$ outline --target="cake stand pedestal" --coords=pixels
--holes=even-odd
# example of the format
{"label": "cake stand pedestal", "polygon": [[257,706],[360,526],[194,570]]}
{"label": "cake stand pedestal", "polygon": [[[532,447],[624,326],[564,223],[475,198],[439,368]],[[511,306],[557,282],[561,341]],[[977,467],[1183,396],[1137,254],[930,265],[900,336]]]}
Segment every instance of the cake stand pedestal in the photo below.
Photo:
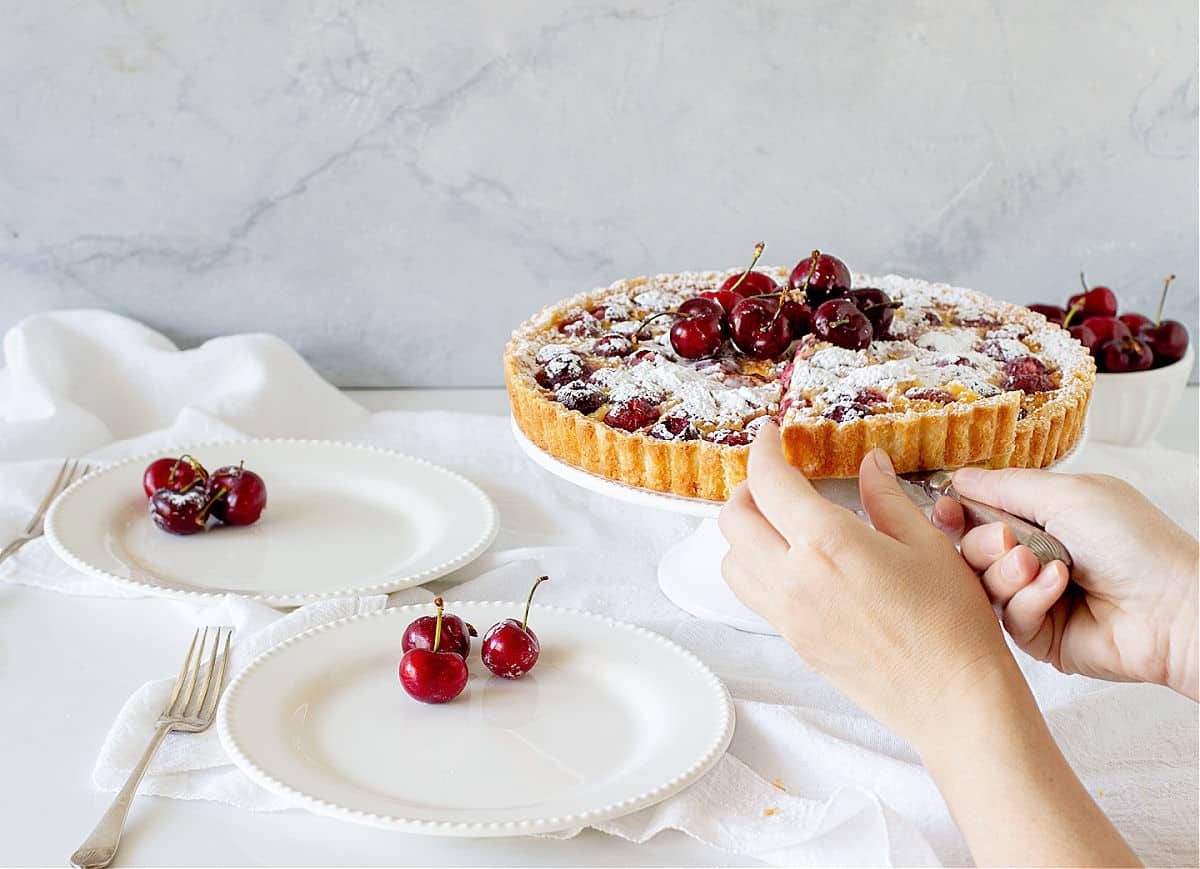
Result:
{"label": "cake stand pedestal", "polygon": [[[740,602],[726,584],[721,574],[721,564],[728,547],[718,528],[716,518],[723,503],[656,492],[626,485],[588,472],[555,458],[533,444],[512,421],[513,436],[524,452],[535,462],[560,478],[602,495],[637,505],[696,517],[701,520],[694,531],[665,552],[658,566],[657,575],[661,591],[676,606],[699,618],[721,622],[743,631],[769,635],[779,635],[771,625]],[[857,492],[857,479],[845,480],[816,480],[813,484],[829,499],[861,514]]]}

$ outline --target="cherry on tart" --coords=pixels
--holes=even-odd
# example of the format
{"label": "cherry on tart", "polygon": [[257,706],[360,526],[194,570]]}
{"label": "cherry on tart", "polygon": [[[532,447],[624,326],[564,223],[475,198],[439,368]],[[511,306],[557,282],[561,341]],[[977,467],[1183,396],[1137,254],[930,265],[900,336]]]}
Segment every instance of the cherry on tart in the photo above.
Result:
{"label": "cherry on tart", "polygon": [[514,619],[506,619],[493,625],[485,634],[481,644],[481,658],[485,666],[494,674],[503,678],[518,679],[534,667],[540,655],[540,644],[535,634],[528,626],[529,612],[534,594],[541,583],[548,580],[549,576],[541,576],[534,582],[527,599],[523,619],[519,622]]}
{"label": "cherry on tart", "polygon": [[639,396],[635,396],[626,401],[613,404],[605,415],[604,422],[610,426],[632,432],[645,427],[658,419],[660,413],[656,405],[652,404],[649,400]]}
{"label": "cherry on tart", "polygon": [[1080,272],[1080,279],[1084,292],[1070,296],[1068,303],[1068,309],[1078,306],[1083,317],[1099,316],[1104,317],[1116,317],[1118,306],[1116,297],[1112,290],[1104,286],[1088,287],[1084,273]]}
{"label": "cherry on tart", "polygon": [[478,636],[476,629],[458,616],[442,613],[440,640],[438,638],[438,616],[423,616],[416,619],[408,625],[402,636],[402,651],[407,652],[413,649],[424,649],[454,652],[465,659],[469,655],[472,637]]}
{"label": "cherry on tart", "polygon": [[267,492],[265,483],[259,475],[244,468],[240,462],[238,466],[227,466],[219,469],[210,476],[207,485],[208,494],[215,499],[211,509],[212,515],[225,524],[237,526],[250,525],[258,521],[267,503]]}
{"label": "cherry on tart", "polygon": [[775,299],[763,296],[757,296],[742,300],[734,308],[729,317],[730,334],[735,347],[746,355],[760,359],[774,358],[785,352],[793,341],[792,323],[781,312],[781,306]]}
{"label": "cherry on tart", "polygon": [[874,288],[863,288],[850,291],[848,296],[858,309],[870,320],[875,337],[887,335],[894,318],[894,312],[900,305],[892,300],[888,295],[881,290]]}
{"label": "cherry on tart", "polygon": [[1169,286],[1176,276],[1172,275],[1164,280],[1164,287],[1154,324],[1141,330],[1140,335],[1148,339],[1155,356],[1155,364],[1170,364],[1180,359],[1185,355],[1189,342],[1189,336],[1185,327],[1176,320],[1162,320],[1162,312]]}
{"label": "cherry on tart", "polygon": [[675,321],[670,330],[670,339],[672,346],[681,357],[688,359],[699,359],[714,355],[720,347],[725,329],[723,309],[718,303],[709,299],[697,297],[688,300],[679,306],[678,311],[680,318]]}
{"label": "cherry on tart", "polygon": [[151,496],[148,507],[151,519],[158,528],[176,535],[189,535],[205,530],[208,519],[218,496],[209,495],[203,482],[196,480],[191,487],[179,491],[169,488],[161,488]]}
{"label": "cherry on tart", "polygon": [[778,284],[766,274],[760,272],[748,271],[741,275],[731,276],[721,286],[718,290],[740,294],[742,298],[758,295],[772,293],[778,290]]}
{"label": "cherry on tart", "polygon": [[441,648],[444,601],[440,597],[434,600],[437,611],[432,648],[415,647],[405,652],[399,664],[399,678],[402,686],[408,695],[421,702],[435,704],[444,703],[454,699],[462,692],[468,681],[468,668],[463,656],[456,651]]}
{"label": "cherry on tart", "polygon": [[1025,356],[1008,361],[1004,367],[1006,378],[1003,384],[1004,390],[1019,390],[1028,394],[1052,391],[1055,387],[1045,364],[1035,357],[1031,356]]}
{"label": "cherry on tart", "polygon": [[753,270],[765,249],[765,242],[759,242],[755,246],[751,261],[743,272],[730,276],[719,286],[718,291],[732,292],[741,296],[742,298],[776,292],[778,288],[776,281],[768,275]]}
{"label": "cherry on tart", "polygon": [[1109,340],[1101,345],[1098,352],[1098,362],[1101,370],[1108,372],[1118,372],[1139,371],[1151,368],[1154,363],[1154,354],[1150,341],[1142,335]]}
{"label": "cherry on tart", "polygon": [[832,255],[814,250],[810,257],[798,263],[791,273],[789,279],[789,286],[794,289],[799,289],[805,291],[805,300],[813,309],[822,302],[835,297],[844,295],[851,288],[851,274],[844,262]]}
{"label": "cherry on tart", "polygon": [[874,332],[870,319],[848,298],[828,300],[817,307],[813,314],[813,333],[821,339],[842,348],[853,350],[865,349],[873,339]]}
{"label": "cherry on tart", "polygon": [[199,462],[189,455],[185,455],[178,458],[162,458],[151,463],[145,470],[143,477],[143,487],[147,497],[152,497],[156,491],[166,488],[180,491],[189,487],[198,480],[202,482],[208,479],[208,473]]}
{"label": "cherry on tart", "polygon": [[782,306],[782,314],[788,321],[791,326],[793,339],[799,338],[811,331],[812,310],[807,304],[793,299],[787,299]]}

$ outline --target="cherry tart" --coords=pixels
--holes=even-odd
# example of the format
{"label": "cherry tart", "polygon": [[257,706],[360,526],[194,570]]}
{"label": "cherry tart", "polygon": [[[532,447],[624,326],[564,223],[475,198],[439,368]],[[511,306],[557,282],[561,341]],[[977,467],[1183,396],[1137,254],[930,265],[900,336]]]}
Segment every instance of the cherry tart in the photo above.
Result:
{"label": "cherry tart", "polygon": [[759,268],[765,293],[748,296],[744,315],[691,301],[711,298],[745,270],[664,275],[626,280],[551,305],[516,330],[505,352],[506,381],[516,423],[535,445],[570,464],[626,484],[692,497],[723,501],[746,474],[747,446],[767,419],[780,422],[787,459],[811,477],[854,477],[864,455],[876,446],[887,449],[899,472],[977,465],[1044,467],[1066,452],[1079,437],[1096,366],[1078,340],[1041,315],[968,290],[892,276],[852,275],[846,290],[825,288],[810,300],[802,287],[789,289],[791,270]]}

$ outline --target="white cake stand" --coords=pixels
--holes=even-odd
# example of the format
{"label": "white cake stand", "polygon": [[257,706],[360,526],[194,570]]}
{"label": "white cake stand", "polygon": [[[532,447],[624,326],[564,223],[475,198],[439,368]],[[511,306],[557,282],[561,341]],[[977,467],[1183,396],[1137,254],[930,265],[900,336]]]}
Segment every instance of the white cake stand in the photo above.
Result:
{"label": "white cake stand", "polygon": [[[728,548],[715,520],[723,502],[672,495],[626,485],[586,471],[555,458],[533,444],[512,420],[512,430],[517,443],[533,461],[562,479],[603,495],[637,505],[701,518],[696,530],[666,551],[659,564],[657,573],[660,589],[673,604],[696,617],[721,622],[743,631],[769,635],[779,635],[771,625],[739,601],[726,584],[719,568]],[[813,484],[825,497],[865,518],[861,509],[857,478],[814,480]],[[1074,460],[1087,435],[1086,424],[1073,448],[1051,467],[1062,471]]]}

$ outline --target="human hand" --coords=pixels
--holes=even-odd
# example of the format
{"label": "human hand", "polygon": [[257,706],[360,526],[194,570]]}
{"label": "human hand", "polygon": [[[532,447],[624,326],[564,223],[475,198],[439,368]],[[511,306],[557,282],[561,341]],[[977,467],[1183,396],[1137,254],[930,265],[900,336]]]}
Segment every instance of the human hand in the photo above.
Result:
{"label": "human hand", "polygon": [[981,583],[947,538],[902,493],[887,455],[876,449],[862,463],[859,482],[863,506],[874,527],[822,497],[783,456],[777,427],[766,425],[751,446],[748,477],[720,512],[719,525],[731,548],[721,567],[727,582],[741,600],[772,623],[804,659],[863,708],[917,745],[932,739],[942,703],[957,703],[978,684],[991,683],[997,669],[1020,678]]}
{"label": "human hand", "polygon": [[[1019,545],[1008,528],[996,523],[973,528],[962,537],[962,557],[982,575],[983,584],[1014,641],[1029,654],[1063,671],[1119,681],[1146,681],[1167,685],[1195,700],[1197,696],[1197,543],[1132,487],[1117,478],[1094,475],[1070,475],[1019,469],[996,470],[962,469],[953,480],[959,493],[1037,522],[1065,543],[1075,561],[1070,575],[1059,561],[1040,568],[1032,552]],[[933,520],[954,538],[965,524],[961,509],[949,498],[936,504]]]}

